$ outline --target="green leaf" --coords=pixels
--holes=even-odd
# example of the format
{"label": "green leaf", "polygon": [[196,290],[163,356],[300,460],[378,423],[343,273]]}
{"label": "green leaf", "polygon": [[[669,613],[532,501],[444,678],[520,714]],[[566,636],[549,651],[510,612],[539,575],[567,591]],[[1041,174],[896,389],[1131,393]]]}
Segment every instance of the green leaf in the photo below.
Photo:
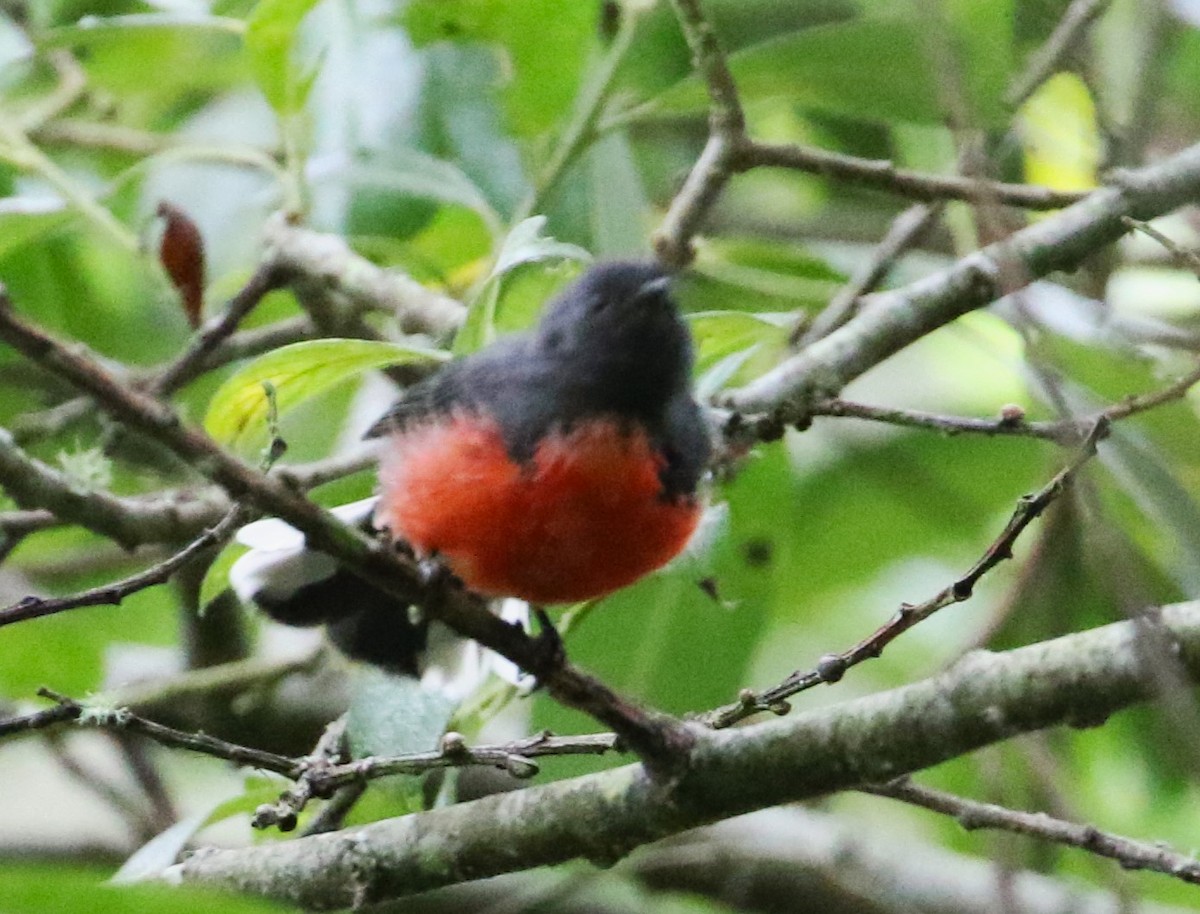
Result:
{"label": "green leaf", "polygon": [[[729,64],[742,96],[749,101],[783,97],[806,107],[859,118],[883,121],[941,122],[945,117],[937,79],[923,51],[928,24],[914,16],[867,17],[808,28],[748,47],[730,56]],[[708,97],[699,79],[692,75],[656,98],[652,107],[665,113],[704,110]]]}
{"label": "green leaf", "polygon": [[442,691],[425,689],[413,677],[390,674],[376,667],[362,666],[357,672],[349,715],[347,733],[354,757],[377,756],[393,756],[436,749],[457,702]]}
{"label": "green leaf", "polygon": [[23,914],[195,914],[198,910],[210,914],[277,914],[297,909],[275,903],[187,886],[112,886],[104,884],[109,874],[105,869],[64,865],[32,864],[12,862],[0,869],[0,910]]}
{"label": "green leaf", "polygon": [[963,116],[973,116],[978,124],[1001,124],[1010,113],[1005,102],[1005,93],[1014,73],[1014,0],[944,0],[942,7],[949,29],[950,46],[945,53],[947,76],[961,87],[964,102],[971,108]]}
{"label": "green leaf", "polygon": [[598,140],[589,151],[587,161],[591,246],[598,256],[618,256],[644,253],[650,217],[650,205],[644,184],[628,138],[624,133],[613,132]]}
{"label": "green leaf", "polygon": [[[353,757],[392,756],[434,750],[437,746],[459,702],[441,691],[422,688],[420,681],[411,677],[394,675],[375,667],[363,666],[357,669],[347,725],[347,736]],[[373,783],[372,787],[380,793],[381,809],[385,815],[398,815],[424,809],[424,777],[394,776]]]}
{"label": "green leaf", "polygon": [[292,58],[297,32],[303,18],[316,4],[317,0],[260,0],[246,23],[245,44],[254,78],[273,109],[282,115],[295,113],[303,107],[307,89],[311,87],[311,72],[306,76],[300,72]]}
{"label": "green leaf", "polygon": [[68,47],[76,50],[93,90],[116,93],[134,125],[159,128],[178,123],[180,93],[202,98],[206,92],[227,90],[245,78],[245,58],[242,47],[245,24],[236,18],[180,13],[150,13],[103,17],[87,15],[71,26],[53,29],[39,39],[39,48]]}
{"label": "green leaf", "polygon": [[54,197],[9,197],[0,200],[0,258],[25,245],[40,240],[46,235],[62,227],[75,218],[75,214],[59,199]]}
{"label": "green leaf", "polygon": [[738,311],[713,311],[688,315],[688,321],[697,350],[696,373],[700,375],[709,371],[732,355],[757,347],[763,350],[764,368],[777,362],[787,345],[787,328],[792,321],[791,315],[758,314]]}
{"label": "green leaf", "polygon": [[521,137],[535,136],[550,128],[569,111],[578,91],[581,75],[594,39],[599,3],[594,0],[574,0],[570,4],[555,0],[523,0],[518,4],[505,0],[413,0],[404,11],[404,23],[413,41],[419,46],[439,41],[478,42],[499,45],[505,53],[505,77],[501,87],[510,131]]}
{"label": "green leaf", "polygon": [[229,587],[229,573],[232,566],[238,559],[248,551],[248,547],[235,543],[230,543],[223,548],[214,562],[210,564],[206,572],[200,588],[199,601],[200,611],[204,612],[206,607]]}
{"label": "green leaf", "polygon": [[397,149],[365,161],[357,162],[330,176],[357,188],[378,189],[409,197],[437,201],[464,206],[479,214],[494,235],[500,234],[500,218],[478,186],[455,164],[411,149]]}
{"label": "green leaf", "polygon": [[1025,177],[1029,182],[1065,190],[1088,190],[1097,186],[1099,169],[1103,156],[1103,140],[1097,120],[1095,106],[1088,88],[1081,78],[1072,73],[1059,73],[1047,80],[1026,102],[1019,113],[1019,130],[1024,153]]}
{"label": "green leaf", "polygon": [[470,353],[493,341],[500,334],[524,329],[532,324],[546,299],[577,275],[582,265],[590,261],[592,255],[578,246],[558,241],[542,234],[546,219],[540,215],[524,220],[512,229],[500,251],[491,274],[484,281],[470,304],[466,320],[456,336],[453,349],[456,355]]}
{"label": "green leaf", "polygon": [[280,416],[300,404],[367,370],[420,361],[442,361],[448,356],[441,350],[378,341],[328,339],[302,342],[282,347],[254,360],[227,380],[213,396],[203,425],[218,442],[227,443],[265,440],[268,400],[263,385],[266,381],[274,387],[276,403]]}

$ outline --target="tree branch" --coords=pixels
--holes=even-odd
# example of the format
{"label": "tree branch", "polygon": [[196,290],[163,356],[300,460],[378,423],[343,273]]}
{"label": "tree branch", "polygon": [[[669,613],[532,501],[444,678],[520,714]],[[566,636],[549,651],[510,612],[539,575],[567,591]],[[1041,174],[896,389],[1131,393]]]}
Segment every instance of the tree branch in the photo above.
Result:
{"label": "tree branch", "polygon": [[791,711],[786,699],[819,685],[839,681],[851,667],[880,656],[885,648],[902,634],[946,607],[970,599],[979,580],[992,569],[1013,555],[1012,549],[1022,532],[1055,500],[1068,488],[1085,464],[1095,455],[1098,442],[1107,435],[1111,420],[1102,415],[1093,425],[1076,456],[1036,493],[1021,497],[1006,526],[968,571],[935,595],[917,604],[903,603],[890,620],[850,649],[822,657],[815,669],[804,671],[798,670],[778,685],[759,694],[749,689],[743,690],[738,701],[702,716],[704,722],[716,728],[728,727],[754,714],[762,712],[785,714]]}
{"label": "tree branch", "polygon": [[1200,860],[1175,851],[1158,843],[1151,844],[1104,832],[1090,825],[1080,825],[1055,818],[1044,813],[1032,813],[968,799],[914,784],[905,777],[887,784],[863,788],[864,792],[897,800],[954,817],[965,830],[994,829],[1016,833],[1087,851],[1116,861],[1126,870],[1149,870],[1172,876],[1190,884],[1200,884]]}
{"label": "tree branch", "polygon": [[1029,57],[1026,68],[1013,83],[1005,96],[1005,102],[1014,108],[1019,107],[1050,77],[1086,34],[1088,28],[1110,5],[1111,0],[1072,0],[1052,32],[1043,45]]}
{"label": "tree branch", "polygon": [[0,609],[0,627],[26,620],[45,616],[76,608],[101,605],[118,605],[127,597],[136,592],[165,583],[175,573],[205,552],[225,542],[245,520],[245,512],[235,505],[215,527],[207,530],[178,552],[142,571],[121,580],[109,583],[62,598],[45,598],[29,596],[6,608]]}
{"label": "tree branch", "polygon": [[[638,846],[696,826],[757,809],[897,777],[1018,734],[1057,725],[1090,726],[1121,709],[1153,697],[1136,622],[1123,622],[1001,654],[974,652],[942,675],[905,687],[763,725],[699,735],[688,772],[674,785],[651,780],[639,767],[628,767],[381,822],[346,832],[242,849],[200,851],[165,875],[172,881],[203,884],[265,896],[319,911],[378,901],[445,885],[583,857],[607,863]],[[1200,603],[1163,609],[1160,618],[1191,678],[1200,677]]]}
{"label": "tree branch", "polygon": [[[26,509],[47,509],[59,520],[78,524],[112,539],[128,549],[149,542],[179,542],[195,535],[196,531],[214,520],[227,505],[211,499],[212,492],[199,492],[192,495],[178,494],[169,498],[122,498],[103,491],[85,490],[66,475],[30,456],[17,446],[10,432],[0,427],[0,485],[19,506]],[[37,523],[30,514],[23,519]]]}
{"label": "tree branch", "polygon": [[1122,174],[1117,184],[1097,190],[1066,210],[962,258],[952,266],[902,288],[876,294],[855,318],[726,398],[732,408],[753,413],[781,409],[784,420],[803,417],[807,403],[838,394],[845,385],[891,355],[956,318],[1056,270],[1070,270],[1129,230],[1121,218],[1151,219],[1200,197],[1200,144],[1152,166]]}

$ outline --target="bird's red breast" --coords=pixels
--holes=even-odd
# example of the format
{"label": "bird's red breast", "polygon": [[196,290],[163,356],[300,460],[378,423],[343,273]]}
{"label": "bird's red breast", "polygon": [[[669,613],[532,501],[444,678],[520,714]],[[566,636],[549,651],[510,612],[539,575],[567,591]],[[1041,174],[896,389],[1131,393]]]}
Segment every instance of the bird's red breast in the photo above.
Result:
{"label": "bird's red breast", "polygon": [[698,523],[702,508],[694,495],[664,497],[660,472],[666,463],[643,431],[610,418],[592,417],[565,431],[553,431],[539,441],[530,460],[518,462],[511,457],[498,424],[476,414],[459,412],[394,433],[382,461],[376,523],[424,554],[440,556],[467,587],[482,594],[515,596],[537,604],[573,602],[605,595],[663,565],[683,549]]}

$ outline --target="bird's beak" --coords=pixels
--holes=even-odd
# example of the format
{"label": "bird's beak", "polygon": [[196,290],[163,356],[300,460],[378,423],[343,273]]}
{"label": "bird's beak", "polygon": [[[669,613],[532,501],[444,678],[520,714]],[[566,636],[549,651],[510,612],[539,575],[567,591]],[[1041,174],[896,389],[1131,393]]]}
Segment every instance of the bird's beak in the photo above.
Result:
{"label": "bird's beak", "polygon": [[647,299],[666,295],[670,290],[672,282],[672,277],[668,275],[663,275],[650,280],[639,287],[636,297],[639,299]]}

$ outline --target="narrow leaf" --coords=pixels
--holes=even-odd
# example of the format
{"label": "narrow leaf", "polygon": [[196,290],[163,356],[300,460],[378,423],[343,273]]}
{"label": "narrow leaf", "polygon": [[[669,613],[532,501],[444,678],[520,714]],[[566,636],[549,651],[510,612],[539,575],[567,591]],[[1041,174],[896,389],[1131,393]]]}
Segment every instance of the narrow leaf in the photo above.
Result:
{"label": "narrow leaf", "polygon": [[303,18],[316,4],[317,0],[260,0],[247,22],[245,40],[251,68],[257,83],[272,107],[280,114],[293,114],[302,107],[304,99],[303,79],[294,64],[292,54],[297,32]]}

